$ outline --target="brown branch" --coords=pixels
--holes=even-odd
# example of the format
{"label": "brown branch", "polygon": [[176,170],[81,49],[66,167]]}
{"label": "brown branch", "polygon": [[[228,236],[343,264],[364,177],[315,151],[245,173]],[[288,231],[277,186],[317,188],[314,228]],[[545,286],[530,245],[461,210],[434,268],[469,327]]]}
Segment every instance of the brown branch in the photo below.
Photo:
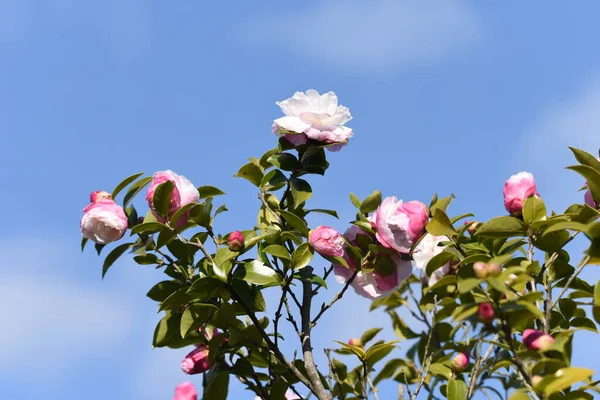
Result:
{"label": "brown branch", "polygon": [[[355,270],[352,276],[346,281],[345,285],[341,291],[337,293],[328,305],[323,304],[320,311],[310,323],[311,327],[314,327],[321,316],[338,301],[342,298],[344,294],[352,283],[359,271]],[[312,296],[312,290],[311,293]]]}

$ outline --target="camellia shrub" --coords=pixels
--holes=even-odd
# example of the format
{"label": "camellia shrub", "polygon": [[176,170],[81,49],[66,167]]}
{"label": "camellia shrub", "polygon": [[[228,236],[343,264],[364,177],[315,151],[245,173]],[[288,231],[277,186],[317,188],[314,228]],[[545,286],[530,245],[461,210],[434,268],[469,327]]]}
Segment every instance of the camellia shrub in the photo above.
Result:
{"label": "camellia shrub", "polygon": [[[600,160],[573,147],[574,165],[568,167],[587,181],[582,204],[574,204],[561,213],[548,210],[531,174],[522,171],[506,180],[503,194],[507,213],[485,222],[472,220],[473,214],[453,215],[449,209],[453,196],[433,199],[427,204],[419,200],[403,201],[376,191],[362,200],[350,193],[357,215],[343,234],[327,226],[307,226],[306,218],[309,213],[323,213],[337,218],[336,210],[311,209],[311,174],[325,175],[329,167],[328,152],[342,150],[351,140],[354,131],[344,125],[353,117],[332,92],[322,95],[312,89],[277,103],[285,115],[275,120],[272,129],[279,141],[276,147],[241,167],[236,175],[255,186],[260,200],[256,227],[232,232],[214,232],[214,221],[227,207],[215,204],[224,192],[213,186],[197,186],[173,171],[156,172],[153,176],[131,175],[110,192],[95,191],[81,221],[82,249],[91,239],[98,253],[107,252],[102,269],[102,277],[119,257],[128,252],[138,264],[155,266],[164,272],[165,277],[147,292],[164,314],[153,333],[153,347],[191,348],[180,367],[185,374],[204,376],[193,383],[185,381],[175,389],[175,400],[208,399],[227,399],[229,380],[238,379],[258,399],[380,399],[379,386],[394,383],[400,399],[471,399],[475,398],[548,399],[591,399],[598,390],[592,369],[571,365],[574,332],[583,329],[596,332],[600,317],[600,287],[578,277],[586,266],[600,263]],[[381,328],[368,328],[360,338],[342,338],[327,349],[312,348],[312,330],[343,297],[359,295],[372,301],[371,309],[385,309],[398,340],[388,342],[375,339]],[[291,324],[299,340],[301,351],[285,355],[280,331],[283,324]],[[325,304],[314,304],[313,300],[333,277],[342,283]],[[570,254],[564,247],[578,236],[590,243],[584,254]],[[276,307],[267,311],[263,293],[267,287],[278,292]],[[130,203],[138,196],[145,196],[146,210],[138,210]],[[314,352],[326,353],[327,364],[316,366]],[[400,359],[391,354],[401,341],[404,352]],[[409,325],[402,316],[418,321]]]}

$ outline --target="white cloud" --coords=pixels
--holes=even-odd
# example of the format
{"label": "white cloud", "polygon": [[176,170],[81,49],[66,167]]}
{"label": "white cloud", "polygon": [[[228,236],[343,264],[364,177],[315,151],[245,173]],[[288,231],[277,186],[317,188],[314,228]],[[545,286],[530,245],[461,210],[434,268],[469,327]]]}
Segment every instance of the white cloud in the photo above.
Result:
{"label": "white cloud", "polygon": [[465,1],[459,0],[431,3],[420,1],[398,0],[332,0],[312,3],[304,9],[292,10],[254,19],[244,26],[242,32],[244,40],[277,46],[299,54],[305,63],[326,64],[347,70],[381,70],[434,63],[437,59],[479,40],[483,33],[482,24],[479,17]]}
{"label": "white cloud", "polygon": [[[35,241],[3,241],[0,252],[3,256],[4,267],[0,281],[0,314],[3,320],[0,330],[0,371],[27,371],[27,379],[51,380],[67,373],[74,360],[86,361],[101,358],[131,332],[131,309],[122,306],[125,302],[117,294],[77,284],[59,272],[64,265],[67,252],[61,252],[59,246],[43,245],[44,241],[40,240],[35,248],[28,244]],[[43,362],[39,361],[43,351]]]}
{"label": "white cloud", "polygon": [[577,164],[568,147],[578,147],[597,156],[600,145],[600,75],[587,81],[577,93],[551,105],[541,112],[530,128],[525,131],[522,141],[519,146],[521,150],[517,155],[519,163],[530,165],[537,173],[536,178],[542,185],[547,193],[541,193],[558,203],[557,211],[575,202],[583,202],[583,193],[576,192],[583,185],[583,179],[573,171],[565,170],[565,166]]}

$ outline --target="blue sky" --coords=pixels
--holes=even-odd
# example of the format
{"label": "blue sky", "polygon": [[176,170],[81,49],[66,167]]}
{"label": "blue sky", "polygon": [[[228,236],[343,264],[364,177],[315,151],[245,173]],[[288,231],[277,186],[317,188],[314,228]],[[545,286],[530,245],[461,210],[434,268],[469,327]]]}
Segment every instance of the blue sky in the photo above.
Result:
{"label": "blue sky", "polygon": [[[217,221],[221,232],[253,226],[258,203],[252,185],[231,177],[248,157],[260,155],[276,143],[269,126],[281,114],[274,102],[306,89],[333,90],[353,114],[354,139],[343,151],[329,155],[332,165],[325,178],[313,178],[314,205],[340,210],[341,221],[324,218],[311,221],[344,229],[353,215],[347,193],[351,191],[363,197],[375,189],[407,200],[418,199],[428,203],[434,193],[458,195],[451,212],[474,211],[481,220],[503,213],[501,190],[505,178],[524,169],[535,174],[540,193],[557,212],[581,200],[581,179],[562,168],[572,162],[567,144],[595,152],[600,146],[600,69],[598,15],[600,4],[593,2],[411,2],[398,0],[275,2],[149,2],[141,0],[105,0],[101,2],[2,0],[0,7],[0,130],[3,179],[0,282],[0,399],[169,399],[176,384],[186,379],[178,365],[186,351],[151,350],[151,334],[159,317],[154,303],[143,295],[161,276],[124,258],[114,266],[103,283],[100,279],[101,260],[90,251],[80,255],[78,222],[91,190],[110,190],[126,175],[169,168],[190,178],[195,185],[217,184],[230,195],[223,199],[231,210]],[[331,346],[331,339],[347,340],[373,325],[389,326],[381,314],[367,314],[368,301],[349,295],[317,330],[316,346]],[[600,369],[600,348],[592,345],[593,335],[582,333],[575,349],[575,364]],[[232,398],[252,398],[234,386]],[[595,281],[599,274],[591,270],[586,276]],[[396,387],[383,388],[391,396]]]}

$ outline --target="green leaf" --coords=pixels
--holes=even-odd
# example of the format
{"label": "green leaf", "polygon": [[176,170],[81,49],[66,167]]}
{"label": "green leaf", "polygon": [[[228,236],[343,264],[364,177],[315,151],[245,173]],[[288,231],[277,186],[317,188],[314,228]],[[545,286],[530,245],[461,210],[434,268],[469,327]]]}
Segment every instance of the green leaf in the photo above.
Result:
{"label": "green leaf", "polygon": [[294,200],[294,208],[298,208],[301,204],[309,199],[312,195],[312,189],[309,183],[305,180],[298,178],[291,178],[291,190],[292,196]]}
{"label": "green leaf", "polygon": [[[170,223],[171,226],[179,226],[178,223],[182,215],[198,205],[197,203],[188,203],[182,207],[177,210],[170,219],[169,223]],[[185,222],[180,222],[183,224],[188,223],[187,219]]]}
{"label": "green leaf", "polygon": [[246,281],[258,285],[268,286],[269,285],[277,285],[281,283],[281,279],[278,274],[274,270],[258,260],[254,260],[243,264],[246,272],[244,279]]}
{"label": "green leaf", "polygon": [[131,229],[131,235],[140,234],[148,234],[155,233],[160,231],[164,228],[166,228],[167,227],[163,224],[159,222],[148,222],[137,225]]}
{"label": "green leaf", "polygon": [[287,177],[278,169],[274,169],[269,172],[265,175],[261,181],[261,187],[265,190],[269,190],[273,191],[277,190],[281,188],[285,185],[287,181]]}
{"label": "green leaf", "polygon": [[442,209],[436,209],[433,217],[426,227],[427,232],[435,236],[452,236],[456,235],[456,231],[453,226],[450,220],[446,214]]}
{"label": "green leaf", "polygon": [[362,344],[365,345],[377,335],[382,329],[383,328],[371,328],[364,332],[360,339]]}
{"label": "green leaf", "polygon": [[588,330],[594,332],[598,332],[597,328],[594,322],[591,320],[587,318],[583,317],[579,317],[572,319],[569,323],[571,327]]}
{"label": "green leaf", "polygon": [[595,284],[594,291],[594,298],[593,296],[595,306],[600,306],[600,282],[598,282]]}
{"label": "green leaf", "polygon": [[298,162],[297,158],[293,155],[289,153],[277,153],[279,154],[274,154],[269,157],[268,160],[272,165],[283,170],[288,171],[295,171],[298,167]]}
{"label": "green leaf", "polygon": [[182,283],[178,281],[170,280],[172,281],[164,281],[160,282],[151,288],[147,293],[147,297],[158,302],[162,302],[173,293],[177,290],[183,287]]}
{"label": "green leaf", "polygon": [[184,339],[193,331],[210,320],[217,309],[217,306],[210,304],[195,303],[189,305],[184,312],[181,318],[180,327],[180,335]]}
{"label": "green leaf", "polygon": [[508,216],[499,216],[501,217],[496,217],[481,225],[475,233],[476,236],[486,237],[505,238],[516,236],[525,236],[525,228],[523,222],[516,218]]}
{"label": "green leaf", "polygon": [[155,190],[153,198],[153,207],[156,212],[160,215],[164,217],[168,216],[170,211],[172,194],[175,186],[173,182],[169,180],[165,182],[158,185]]}
{"label": "green leaf", "polygon": [[466,400],[467,391],[467,387],[464,381],[458,380],[449,380],[447,387],[447,400]]}
{"label": "green leaf", "polygon": [[336,211],[335,210],[321,209],[309,209],[311,210],[306,210],[306,214],[308,214],[312,212],[326,214],[334,217],[337,219],[339,219],[339,217]]}
{"label": "green leaf", "polygon": [[354,193],[350,193],[350,199],[352,203],[356,208],[360,210],[361,205],[361,201]]}
{"label": "green leaf", "polygon": [[[402,366],[406,365],[405,361],[401,359],[390,359],[385,365],[374,379],[373,384],[376,385],[383,380],[392,377],[397,370]],[[338,369],[337,365],[335,369]]]}
{"label": "green leaf", "polygon": [[395,344],[399,342],[398,340],[395,341],[374,345],[366,351],[366,360],[368,368],[372,368],[375,364],[386,356],[395,348],[396,348]]}
{"label": "green leaf", "polygon": [[600,172],[600,162],[597,158],[590,154],[582,150],[572,147],[568,147],[574,154],[576,159],[582,164],[591,167]]}
{"label": "green leaf", "polygon": [[240,168],[238,172],[233,177],[239,177],[243,178],[247,180],[256,186],[259,187],[263,178],[263,173],[260,168],[260,167],[255,164],[251,162],[246,164]]}
{"label": "green leaf", "polygon": [[267,246],[267,247],[263,249],[263,252],[274,256],[283,259],[290,260],[291,258],[288,250],[284,247],[283,246],[274,244],[274,245]]}
{"label": "green leaf", "polygon": [[437,193],[432,200],[432,203],[430,207],[430,211],[431,215],[435,215],[435,213],[438,209],[444,211],[445,213],[447,209],[455,197],[453,193],[448,197],[439,199],[438,201],[437,197]]}
{"label": "green leaf", "polygon": [[132,185],[126,193],[123,200],[123,207],[126,207],[128,204],[146,185],[152,181],[152,177],[146,177],[139,180],[133,184]]}
{"label": "green leaf", "polygon": [[136,179],[144,173],[142,172],[140,173],[134,174],[126,178],[116,186],[111,195],[112,199],[115,199],[118,194],[126,187],[130,184]]}
{"label": "green leaf", "polygon": [[535,195],[526,199],[523,206],[523,219],[527,227],[533,222],[541,220],[547,216],[547,211],[544,202],[541,197]]}
{"label": "green leaf", "polygon": [[216,187],[212,186],[201,186],[197,188],[200,196],[200,199],[222,195],[226,193]]}
{"label": "green leaf", "polygon": [[575,166],[566,167],[582,175],[587,181],[589,190],[590,190],[594,199],[598,202],[600,199],[600,171],[592,167],[585,165],[579,165]]}
{"label": "green leaf", "polygon": [[99,255],[100,255],[102,250],[106,245],[107,244],[95,243],[94,246],[98,256]]}
{"label": "green leaf", "polygon": [[564,222],[560,222],[553,224],[548,228],[544,230],[544,234],[545,234],[557,231],[566,230],[571,230],[581,232],[585,232],[587,228],[587,225],[577,222],[566,221]]}
{"label": "green leaf", "polygon": [[435,271],[447,263],[456,258],[456,254],[446,251],[444,251],[431,258],[428,263],[425,271],[427,276],[429,276]]}
{"label": "green leaf", "polygon": [[350,345],[346,343],[338,341],[333,341],[341,345],[343,348],[348,350],[357,356],[361,361],[366,359],[367,356],[365,352],[361,347],[357,346]]}
{"label": "green leaf", "polygon": [[88,238],[83,237],[81,241],[81,251],[83,252],[86,245],[88,241]]}
{"label": "green leaf", "polygon": [[563,368],[555,372],[554,374],[544,378],[540,386],[543,386],[544,395],[549,395],[568,388],[577,382],[585,380],[593,375],[594,371],[586,368],[569,367]]}
{"label": "green leaf", "polygon": [[558,303],[561,313],[564,317],[566,321],[569,321],[574,315],[577,308],[577,304],[572,300],[567,298],[562,298],[564,299],[560,299]]}
{"label": "green leaf", "polygon": [[277,210],[277,214],[278,213],[285,219],[286,223],[299,231],[306,236],[309,231],[306,222],[296,215],[288,211],[282,210]]}
{"label": "green leaf", "polygon": [[205,375],[206,379],[206,384],[204,388],[203,397],[201,398],[208,400],[226,400],[228,395],[229,377],[229,372],[222,370],[218,368],[213,368]]}
{"label": "green leaf", "polygon": [[309,264],[313,258],[314,254],[313,250],[308,243],[303,243],[295,249],[292,256],[293,266],[293,270],[297,271],[303,268]]}
{"label": "green leaf", "polygon": [[364,214],[368,214],[374,211],[378,208],[382,201],[382,192],[376,189],[373,193],[366,197],[360,206],[360,211]]}
{"label": "green leaf", "polygon": [[110,267],[116,262],[118,258],[126,252],[130,247],[134,245],[134,243],[127,243],[119,245],[115,248],[107,255],[103,264],[102,273],[102,279],[104,277]]}
{"label": "green leaf", "polygon": [[429,369],[429,372],[435,375],[441,376],[448,380],[450,379],[452,375],[452,371],[449,367],[442,363],[432,363]]}

